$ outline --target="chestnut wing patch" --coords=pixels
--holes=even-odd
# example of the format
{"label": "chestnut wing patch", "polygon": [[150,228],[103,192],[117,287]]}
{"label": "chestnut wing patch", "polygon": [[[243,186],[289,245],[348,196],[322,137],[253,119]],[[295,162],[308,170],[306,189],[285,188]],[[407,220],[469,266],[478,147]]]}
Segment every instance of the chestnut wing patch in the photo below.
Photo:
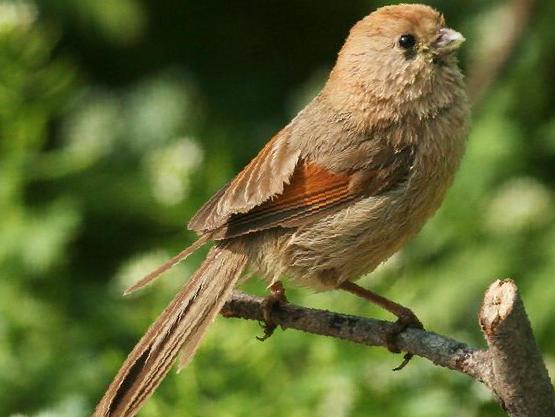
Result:
{"label": "chestnut wing patch", "polygon": [[412,166],[414,150],[411,146],[399,150],[383,149],[379,156],[375,158],[375,164],[365,169],[344,173],[336,173],[304,160],[300,160],[288,184],[285,185],[283,192],[272,197],[245,213],[234,213],[221,228],[215,231],[211,238],[218,239],[232,238],[257,231],[278,227],[299,227],[314,221],[341,208],[367,197],[382,194],[398,186],[406,180]]}
{"label": "chestnut wing patch", "polygon": [[230,182],[216,193],[195,215],[188,224],[188,228],[201,234],[210,233],[223,227],[228,221],[232,215],[248,212],[272,197],[283,193],[285,186],[290,182],[299,161],[300,151],[292,148],[289,143],[289,133],[287,127],[272,138],[253,160]]}
{"label": "chestnut wing patch", "polygon": [[285,130],[274,137],[234,180],[217,192],[198,212],[189,223],[189,228],[216,240],[231,238],[276,227],[300,227],[366,197],[383,193],[397,186],[407,178],[412,165],[414,149],[410,147],[395,149],[385,146],[376,148],[376,152],[369,159],[367,168],[346,172],[334,172],[311,162],[300,158],[299,152],[293,150],[289,147],[287,131]]}
{"label": "chestnut wing patch", "polygon": [[302,160],[295,170],[289,184],[285,186],[283,193],[272,198],[245,213],[232,215],[223,229],[217,231],[214,238],[230,238],[256,231],[279,226],[284,227],[294,227],[303,224],[309,217],[311,222],[320,215],[324,215],[331,209],[351,202],[360,196],[351,192],[349,185],[352,176],[345,174],[337,174]]}

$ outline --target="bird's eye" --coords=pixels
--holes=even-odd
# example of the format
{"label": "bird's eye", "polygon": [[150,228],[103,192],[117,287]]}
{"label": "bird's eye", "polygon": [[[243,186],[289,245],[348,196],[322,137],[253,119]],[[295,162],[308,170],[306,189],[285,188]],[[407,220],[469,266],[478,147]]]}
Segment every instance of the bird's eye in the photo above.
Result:
{"label": "bird's eye", "polygon": [[409,49],[413,47],[416,43],[416,39],[414,35],[410,34],[403,34],[399,39],[399,46],[404,49]]}

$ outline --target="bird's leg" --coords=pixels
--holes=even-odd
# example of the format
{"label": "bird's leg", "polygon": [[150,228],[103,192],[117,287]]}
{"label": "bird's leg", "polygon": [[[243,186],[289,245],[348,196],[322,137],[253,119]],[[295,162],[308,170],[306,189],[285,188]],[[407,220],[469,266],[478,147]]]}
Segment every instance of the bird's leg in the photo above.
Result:
{"label": "bird's leg", "polygon": [[274,309],[278,308],[287,302],[287,300],[284,287],[280,281],[276,281],[269,286],[271,293],[264,300],[262,304],[262,309],[264,321],[261,323],[264,331],[264,335],[260,337],[257,337],[258,340],[263,341],[269,338],[273,333],[277,327],[277,326],[272,319],[272,314]]}
{"label": "bird's leg", "polygon": [[[347,281],[341,284],[339,288],[343,290],[365,299],[376,305],[377,305],[393,314],[398,318],[394,325],[386,335],[386,342],[388,350],[394,353],[401,353],[397,345],[397,336],[408,328],[413,328],[422,329],[424,328],[421,322],[417,317],[410,309],[392,301],[352,282]],[[409,362],[413,355],[409,353],[407,353],[402,364],[393,370],[400,370]]]}

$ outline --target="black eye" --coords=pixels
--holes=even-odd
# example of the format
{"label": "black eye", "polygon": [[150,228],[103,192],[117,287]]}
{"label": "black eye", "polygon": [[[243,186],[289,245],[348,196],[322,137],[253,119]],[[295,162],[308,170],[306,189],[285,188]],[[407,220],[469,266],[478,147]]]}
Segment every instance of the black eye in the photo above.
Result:
{"label": "black eye", "polygon": [[399,46],[404,49],[409,49],[413,47],[416,43],[416,39],[414,35],[410,34],[403,34],[399,39]]}

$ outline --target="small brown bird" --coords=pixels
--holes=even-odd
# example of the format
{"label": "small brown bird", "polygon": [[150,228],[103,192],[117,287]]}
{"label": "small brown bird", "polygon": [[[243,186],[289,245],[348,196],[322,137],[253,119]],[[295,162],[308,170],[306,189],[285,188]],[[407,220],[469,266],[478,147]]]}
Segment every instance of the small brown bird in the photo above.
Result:
{"label": "small brown bird", "polygon": [[272,138],[256,157],[229,183],[216,193],[194,216],[188,226],[201,236],[196,243],[143,279],[128,291],[143,287],[164,271],[210,240],[216,242],[204,262],[131,352],[97,407],[94,417],[133,417],[163,379],[179,353],[182,367],[191,359],[205,333],[247,268],[266,278],[275,292],[280,293],[279,278],[287,276],[295,283],[320,290],[342,289],[366,298],[397,315],[400,331],[407,326],[422,326],[410,310],[352,283],[384,262],[418,231],[439,206],[453,178],[464,150],[469,110],[463,79],[454,53],[465,39],[461,34],[446,27],[442,15],[428,6],[404,4],[380,8],[357,23],[353,28],[322,91],[291,122]]}

